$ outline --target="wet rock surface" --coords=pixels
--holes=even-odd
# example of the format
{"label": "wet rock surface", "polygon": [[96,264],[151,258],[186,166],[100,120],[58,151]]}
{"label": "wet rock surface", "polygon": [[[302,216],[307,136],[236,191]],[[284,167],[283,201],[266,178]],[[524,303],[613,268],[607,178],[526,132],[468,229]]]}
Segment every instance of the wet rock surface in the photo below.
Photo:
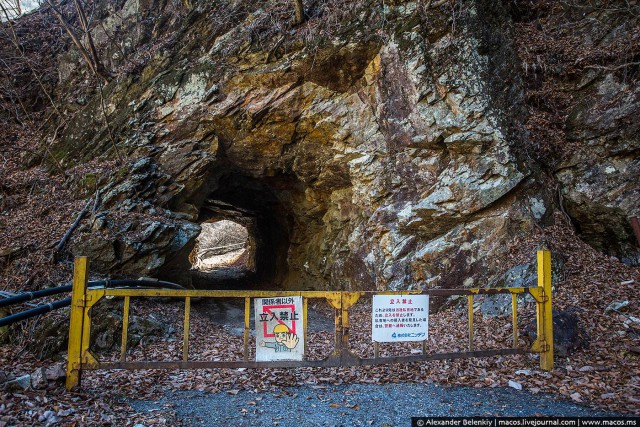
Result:
{"label": "wet rock surface", "polygon": [[[561,357],[565,357],[573,354],[576,350],[581,349],[589,345],[589,338],[583,325],[578,315],[579,308],[574,307],[570,307],[564,310],[553,310],[553,332],[554,354]],[[527,329],[528,334],[532,340],[535,340],[537,335],[535,325],[530,325]]]}
{"label": "wet rock surface", "polygon": [[580,320],[577,315],[575,308],[569,308],[565,310],[553,312],[554,347],[554,351],[560,356],[566,356],[571,354],[578,349],[583,348],[588,345],[588,337],[586,336],[584,327],[580,324]]}

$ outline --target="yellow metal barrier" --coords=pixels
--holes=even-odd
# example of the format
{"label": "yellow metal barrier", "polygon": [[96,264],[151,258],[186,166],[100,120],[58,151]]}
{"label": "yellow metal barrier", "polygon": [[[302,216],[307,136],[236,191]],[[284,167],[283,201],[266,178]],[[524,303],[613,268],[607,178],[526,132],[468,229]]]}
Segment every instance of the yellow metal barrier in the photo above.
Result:
{"label": "yellow metal barrier", "polygon": [[540,367],[545,370],[549,370],[553,369],[553,353],[554,355],[553,343],[552,295],[551,260],[551,253],[547,250],[542,250],[537,252],[538,278],[538,288],[544,291],[541,296],[541,301],[536,305],[537,331],[537,338],[532,347],[532,350],[540,353]]}
{"label": "yellow metal barrier", "polygon": [[[86,257],[80,257],[75,259],[68,351],[68,362],[66,386],[69,390],[79,385],[82,370],[109,369],[159,369],[297,367],[353,366],[392,363],[404,363],[433,360],[531,353],[540,353],[540,368],[547,370],[553,369],[553,334],[551,292],[551,267],[549,251],[538,251],[538,286],[511,288],[435,289],[421,291],[378,292],[360,291],[241,291],[138,289],[88,289],[88,261]],[[435,296],[468,295],[469,344],[467,352],[426,354],[426,339],[422,347],[422,353],[402,356],[380,357],[378,342],[374,343],[374,358],[360,358],[349,350],[349,310],[363,295],[416,295],[423,294]],[[285,361],[258,362],[249,360],[250,312],[251,298],[293,297],[300,296],[303,302],[303,333],[306,342],[307,332],[307,304],[309,299],[324,299],[335,309],[335,346],[333,351],[326,359],[317,360]],[[182,360],[172,361],[126,361],[126,351],[131,297],[162,297],[185,298],[185,309]],[[244,358],[239,361],[189,361],[189,331],[191,298],[245,298],[244,327]],[[473,305],[474,295],[511,294],[512,300],[513,348],[474,351]],[[123,320],[120,360],[116,362],[101,362],[90,352],[91,309],[98,301],[107,296],[124,297]],[[537,338],[530,349],[518,348],[517,317],[517,294],[531,294],[536,304]]]}

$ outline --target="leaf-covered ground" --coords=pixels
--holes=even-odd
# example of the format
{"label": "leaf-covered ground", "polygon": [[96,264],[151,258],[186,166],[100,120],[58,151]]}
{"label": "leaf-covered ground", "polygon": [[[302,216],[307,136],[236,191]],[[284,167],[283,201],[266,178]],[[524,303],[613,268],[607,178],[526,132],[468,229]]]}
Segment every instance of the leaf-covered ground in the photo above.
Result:
{"label": "leaf-covered ground", "polygon": [[[156,399],[171,390],[199,390],[214,393],[237,393],[241,390],[278,390],[281,386],[362,383],[429,382],[476,387],[480,390],[508,385],[512,380],[531,393],[546,393],[586,405],[629,414],[640,414],[640,326],[631,318],[640,318],[640,268],[631,268],[594,250],[577,238],[567,221],[558,215],[555,225],[512,242],[512,257],[495,261],[507,268],[531,261],[539,242],[546,241],[565,258],[565,278],[554,289],[554,307],[558,309],[576,308],[588,345],[567,357],[555,357],[555,369],[549,373],[538,370],[537,356],[520,356],[342,369],[298,369],[86,372],[82,389],[68,394],[61,383],[51,382],[46,390],[0,391],[0,425],[42,425],[59,423],[65,425],[175,425],[174,409],[150,413],[136,413],[127,402],[128,398]],[[91,181],[76,185],[92,175],[98,183],[117,169],[113,161],[99,160],[62,170],[48,150],[54,139],[43,139],[41,129],[29,133],[23,129],[51,125],[49,117],[43,114],[32,116],[30,126],[10,128],[3,122],[0,146],[0,291],[34,290],[71,280],[70,257],[52,263],[52,250],[96,189]],[[551,165],[565,153],[580,148],[567,142],[563,128],[572,99],[562,85],[573,80],[575,73],[589,67],[620,67],[632,61],[638,50],[638,38],[629,39],[631,44],[617,43],[612,49],[583,51],[581,37],[572,35],[576,23],[559,25],[552,19],[563,15],[549,10],[517,24],[519,54],[526,68],[529,118],[526,124],[532,136],[533,157]],[[192,315],[192,347],[190,355],[193,360],[241,358],[242,339],[212,319],[209,309],[194,304]],[[29,374],[39,367],[52,365],[59,360],[38,360],[26,349],[41,318],[0,332],[0,339],[5,341],[0,348],[0,371],[14,375]],[[173,322],[176,331],[168,341],[139,345],[129,351],[131,359],[180,359],[183,308],[181,303],[150,301],[132,308],[142,314],[154,313]],[[466,308],[452,306],[430,317],[429,352],[463,350],[467,342]],[[495,348],[509,346],[512,331],[509,318],[488,318],[477,312],[476,317],[476,348]],[[356,354],[371,355],[369,306],[365,300],[352,310],[351,344]],[[311,357],[326,355],[332,349],[332,331],[315,331],[310,335]],[[521,345],[531,344],[526,331],[534,316],[530,303],[521,307],[520,329]],[[50,56],[61,50],[58,26],[44,21],[41,26],[50,30],[56,45],[46,44]],[[630,302],[622,313],[604,312],[610,302]],[[382,353],[415,351],[418,345],[405,345],[395,349],[383,345]],[[562,7],[558,2],[536,2],[542,10],[548,5]],[[331,317],[330,309],[318,304],[317,311]],[[62,311],[49,316],[66,317],[69,312]],[[29,77],[31,72],[23,66],[22,75]],[[572,66],[556,67],[556,60]],[[80,229],[73,238],[83,238]],[[81,188],[81,193],[73,192],[69,188]],[[620,10],[626,20],[628,11]]]}
{"label": "leaf-covered ground", "polygon": [[[629,318],[640,317],[636,294],[640,285],[639,271],[600,254],[577,239],[560,218],[556,218],[558,225],[550,227],[526,240],[513,242],[513,259],[504,262],[511,265],[529,261],[535,250],[534,243],[545,239],[552,242],[552,249],[566,256],[566,279],[557,285],[554,291],[554,306],[557,310],[575,306],[589,344],[567,357],[556,357],[554,371],[540,371],[536,355],[514,356],[369,367],[276,369],[234,369],[179,371],[99,371],[86,373],[80,391],[67,393],[61,383],[50,384],[47,390],[0,393],[0,421],[29,424],[59,419],[64,423],[83,425],[133,424],[137,422],[172,425],[176,416],[169,406],[165,412],[135,413],[125,398],[159,399],[170,390],[191,390],[236,393],[240,390],[271,391],[283,386],[361,383],[375,384],[405,382],[420,382],[488,388],[510,385],[509,381],[517,382],[530,393],[547,393],[593,407],[630,414],[640,414],[640,327]],[[230,328],[242,325],[224,325],[214,318],[204,301],[192,310],[190,360],[233,360],[242,358],[242,337],[229,333]],[[130,360],[162,360],[181,359],[183,303],[148,301],[135,303],[131,314],[154,314],[172,322],[175,332],[169,339],[137,346],[129,351]],[[454,305],[430,316],[429,352],[463,351],[467,344],[466,306]],[[478,310],[475,315],[476,349],[509,348],[512,335],[510,317],[486,317]],[[351,309],[351,348],[361,356],[372,356],[370,303],[365,299]],[[53,361],[36,361],[18,345],[4,345],[0,354],[3,368],[16,374],[32,372],[36,367],[50,365]],[[312,329],[309,339],[309,355],[313,358],[322,357],[332,350],[333,331]],[[533,304],[520,304],[520,343],[524,346],[531,345],[527,332],[533,318]],[[419,349],[419,344],[406,344],[396,347],[382,346],[382,354],[408,354]],[[612,301],[630,301],[626,312],[604,312]],[[328,306],[319,302],[311,305],[314,310],[329,319],[332,315]],[[106,359],[116,356],[115,351],[100,355]]]}

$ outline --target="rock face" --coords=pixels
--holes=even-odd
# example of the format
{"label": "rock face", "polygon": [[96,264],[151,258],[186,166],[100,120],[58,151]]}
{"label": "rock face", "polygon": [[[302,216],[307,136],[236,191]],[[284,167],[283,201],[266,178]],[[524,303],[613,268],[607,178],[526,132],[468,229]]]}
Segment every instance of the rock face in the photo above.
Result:
{"label": "rock face", "polygon": [[[256,5],[237,7],[237,21],[222,26],[210,17],[220,6],[197,4],[180,20],[161,7],[131,0],[104,10],[107,31],[125,27],[129,49],[141,49],[164,24],[173,35],[137,75],[116,78],[104,88],[105,109],[96,95],[68,127],[54,150],[66,164],[102,153],[115,156],[114,146],[132,160],[102,186],[104,214],[92,223],[93,231],[75,243],[74,252],[94,257],[97,270],[142,275],[154,274],[188,283],[189,256],[202,221],[222,218],[254,226],[257,279],[290,289],[396,289],[484,285],[502,269],[494,260],[505,254],[512,237],[545,220],[553,209],[553,193],[544,187],[537,165],[525,162],[521,129],[524,113],[518,60],[513,48],[510,16],[498,1],[467,1],[457,15],[447,7],[428,8],[419,2],[392,2],[384,9],[386,27],[368,27],[375,7],[356,8],[348,18],[355,21],[316,46],[305,46],[301,35],[331,18],[321,15],[305,29],[284,29],[281,36],[265,37],[263,46],[253,39],[269,13]],[[581,165],[560,173],[566,196],[580,212],[579,197],[594,197],[572,183],[587,172]],[[637,161],[626,150],[626,159],[616,166],[620,183],[637,171]],[[130,11],[156,8],[161,22],[138,20]],[[608,194],[597,198],[605,209],[617,209],[638,199],[611,201]],[[110,139],[102,122],[106,114],[116,141]],[[211,213],[211,204],[232,206]],[[115,67],[120,61],[116,54],[110,57]],[[231,2],[224,7],[232,8],[243,2]],[[121,230],[106,236],[105,230]]]}
{"label": "rock face", "polygon": [[554,180],[560,204],[573,223],[579,236],[597,249],[628,264],[638,264],[640,260],[640,243],[633,234],[629,218],[639,216],[640,189],[637,178],[640,168],[640,129],[637,118],[640,113],[640,64],[634,60],[640,51],[640,20],[637,13],[640,6],[635,4],[626,9],[623,1],[615,2],[621,8],[616,12],[596,0],[562,6],[556,2],[516,3],[514,16],[518,21],[518,51],[525,67],[527,104],[529,113],[526,126],[530,133],[529,149],[537,146],[537,157]]}
{"label": "rock face", "polygon": [[627,264],[640,264],[640,248],[630,224],[630,217],[640,217],[640,187],[637,182],[640,175],[640,124],[637,119],[640,114],[640,83],[636,81],[624,81],[611,72],[596,79],[586,99],[571,113],[568,123],[568,131],[570,139],[580,142],[584,149],[576,152],[570,160],[561,165],[557,175],[561,184],[567,210],[577,223],[585,240],[605,253],[618,257]]}
{"label": "rock face", "polygon": [[[108,351],[121,344],[123,303],[104,299],[96,305],[96,311],[92,319],[91,350],[98,353]],[[54,321],[48,318],[39,328],[28,348],[40,360],[51,358],[65,351],[68,347],[69,325],[68,319]],[[145,344],[163,339],[174,339],[175,331],[173,327],[152,315],[144,316],[130,315],[127,339],[127,348],[130,349],[141,343]],[[35,374],[35,380],[39,386],[44,382],[61,379],[66,375],[65,363],[52,366],[41,372]]]}

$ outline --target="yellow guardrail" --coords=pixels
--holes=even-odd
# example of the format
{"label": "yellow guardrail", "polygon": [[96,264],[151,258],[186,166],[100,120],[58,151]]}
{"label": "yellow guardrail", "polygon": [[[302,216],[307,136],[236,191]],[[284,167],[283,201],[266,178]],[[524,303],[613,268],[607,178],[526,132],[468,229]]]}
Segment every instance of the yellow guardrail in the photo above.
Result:
{"label": "yellow guardrail", "polygon": [[[405,363],[421,361],[531,353],[540,353],[540,367],[545,370],[553,370],[553,334],[551,280],[551,256],[550,251],[542,250],[537,252],[538,268],[538,284],[532,287],[452,289],[434,289],[419,291],[376,292],[366,291],[304,291],[200,290],[130,289],[107,288],[103,289],[88,289],[88,258],[82,257],[75,258],[68,349],[68,362],[66,386],[69,390],[79,385],[82,370],[111,369],[159,369],[297,367],[352,366],[392,363]],[[378,343],[375,341],[374,358],[362,358],[349,351],[349,310],[363,295],[422,295],[436,296],[466,295],[468,300],[468,316],[469,336],[468,351],[449,353],[427,353],[425,339],[421,353],[401,356],[380,357]],[[334,351],[323,360],[284,360],[264,362],[249,361],[250,307],[252,298],[280,298],[285,297],[302,297],[303,336],[306,342],[307,330],[308,299],[325,299],[335,310]],[[127,337],[131,297],[161,297],[184,298],[185,305],[182,360],[170,361],[127,361]],[[190,361],[188,357],[189,351],[189,333],[191,298],[244,298],[245,304],[244,319],[244,359],[237,361]],[[474,350],[473,302],[476,295],[488,295],[492,294],[510,294],[512,298],[513,347],[493,350]],[[91,318],[91,308],[104,297],[124,297],[120,360],[116,362],[101,362],[90,350]],[[517,294],[530,294],[536,302],[537,337],[530,349],[518,348]]]}

